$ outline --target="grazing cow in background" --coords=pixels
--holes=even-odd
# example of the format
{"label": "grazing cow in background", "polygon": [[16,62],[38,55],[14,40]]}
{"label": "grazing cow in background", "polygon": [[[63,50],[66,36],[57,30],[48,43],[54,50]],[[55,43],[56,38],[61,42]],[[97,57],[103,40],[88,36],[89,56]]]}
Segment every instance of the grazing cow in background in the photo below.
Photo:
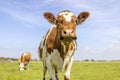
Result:
{"label": "grazing cow in background", "polygon": [[[18,60],[19,66],[19,70],[22,71],[23,71],[23,70],[28,68],[29,70],[29,63],[31,59],[31,53],[27,52],[25,52],[25,54],[24,52]],[[27,66],[28,66],[28,67],[27,68]]]}
{"label": "grazing cow in background", "polygon": [[38,49],[39,57],[40,57],[42,62],[43,62],[43,80],[45,80],[46,71],[48,70],[50,76],[50,80],[58,80],[58,70],[59,72],[63,71],[63,69],[65,70],[64,79],[65,80],[70,80],[70,71],[72,66],[73,60],[74,51],[76,50],[76,42],[75,40],[77,39],[76,34],[76,25],[78,25],[85,21],[88,16],[89,16],[89,12],[81,12],[77,17],[70,11],[67,10],[60,12],[56,18],[52,13],[48,12],[46,12],[45,11],[44,16],[52,25],[53,23],[53,27],[51,27],[47,33],[42,39],[42,40]]}

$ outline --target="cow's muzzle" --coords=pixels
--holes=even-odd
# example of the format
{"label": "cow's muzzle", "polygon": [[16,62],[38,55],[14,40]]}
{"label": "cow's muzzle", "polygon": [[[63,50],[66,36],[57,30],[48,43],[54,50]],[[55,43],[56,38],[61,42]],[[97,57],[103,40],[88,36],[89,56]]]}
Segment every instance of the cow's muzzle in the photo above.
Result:
{"label": "cow's muzzle", "polygon": [[77,38],[76,36],[74,37],[65,37],[61,36],[60,39],[61,40],[69,41],[74,40],[78,39]]}

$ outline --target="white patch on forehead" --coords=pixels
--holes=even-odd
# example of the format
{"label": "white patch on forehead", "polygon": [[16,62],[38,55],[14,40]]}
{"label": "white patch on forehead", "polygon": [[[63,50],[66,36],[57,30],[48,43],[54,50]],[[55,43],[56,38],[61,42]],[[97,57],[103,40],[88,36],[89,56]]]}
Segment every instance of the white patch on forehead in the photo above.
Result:
{"label": "white patch on forehead", "polygon": [[66,20],[67,22],[68,20],[70,23],[71,19],[71,18],[74,14],[72,12],[64,11],[66,12],[62,12],[57,15],[62,15]]}

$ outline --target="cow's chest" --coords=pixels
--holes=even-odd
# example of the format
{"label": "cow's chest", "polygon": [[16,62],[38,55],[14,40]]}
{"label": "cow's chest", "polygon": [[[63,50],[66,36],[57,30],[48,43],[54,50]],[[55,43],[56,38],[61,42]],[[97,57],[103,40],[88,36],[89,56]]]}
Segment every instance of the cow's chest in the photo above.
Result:
{"label": "cow's chest", "polygon": [[56,69],[61,72],[68,63],[69,63],[72,56],[73,52],[68,52],[67,54],[69,55],[65,55],[67,56],[63,59],[60,55],[59,51],[55,49],[56,50],[52,50],[54,51],[50,54],[48,54],[49,60],[50,58],[52,65],[53,63],[53,67],[54,65]]}

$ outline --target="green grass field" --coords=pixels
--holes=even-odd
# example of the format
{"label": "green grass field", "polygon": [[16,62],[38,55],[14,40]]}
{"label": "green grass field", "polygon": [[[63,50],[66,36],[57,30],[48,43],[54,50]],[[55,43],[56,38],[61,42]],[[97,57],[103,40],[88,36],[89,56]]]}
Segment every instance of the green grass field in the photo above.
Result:
{"label": "green grass field", "polygon": [[[71,72],[71,80],[120,80],[120,62],[74,62],[73,65]],[[18,71],[18,66],[17,62],[0,62],[0,80],[42,80],[42,63],[40,62],[31,62],[30,66],[30,70]],[[59,76],[60,80],[64,80],[63,79],[64,74],[63,73],[59,73]],[[49,80],[48,77],[49,77],[47,72],[47,80]]]}

